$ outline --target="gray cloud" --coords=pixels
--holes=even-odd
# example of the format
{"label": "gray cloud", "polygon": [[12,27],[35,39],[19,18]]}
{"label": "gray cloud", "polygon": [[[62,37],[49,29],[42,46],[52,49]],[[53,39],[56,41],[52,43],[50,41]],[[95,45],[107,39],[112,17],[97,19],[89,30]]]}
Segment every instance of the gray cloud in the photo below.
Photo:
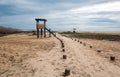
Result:
{"label": "gray cloud", "polygon": [[[15,28],[16,27],[23,29],[35,29],[35,22],[34,18],[39,17],[48,19],[48,21],[47,26],[57,30],[61,29],[65,26],[64,30],[68,29],[70,30],[74,27],[78,27],[79,30],[84,30],[89,28],[90,29],[95,30],[100,27],[103,28],[107,28],[104,26],[110,27],[108,28],[114,27],[113,25],[117,25],[115,27],[118,27],[120,21],[118,21],[120,15],[119,12],[119,7],[115,7],[120,5],[116,5],[118,2],[119,4],[119,0],[82,0],[70,0],[72,1],[66,0],[61,0],[57,1],[53,0],[16,0],[1,0],[0,3],[0,5],[11,6],[12,6],[12,8],[6,7],[9,8],[9,9],[5,15],[2,14],[5,13],[5,10],[0,10],[1,11],[0,14],[1,16],[0,21],[0,25],[5,25],[9,26],[9,23],[13,28],[13,24]],[[115,31],[119,29],[114,28]],[[111,7],[112,5],[112,9],[107,7]],[[29,26],[25,28],[24,27],[24,26]],[[11,19],[15,19],[14,21]],[[112,29],[108,29],[110,30]],[[115,3],[116,1],[116,4]],[[106,22],[108,23],[105,23]],[[100,24],[101,23],[103,24]],[[110,24],[111,23],[113,24]]]}

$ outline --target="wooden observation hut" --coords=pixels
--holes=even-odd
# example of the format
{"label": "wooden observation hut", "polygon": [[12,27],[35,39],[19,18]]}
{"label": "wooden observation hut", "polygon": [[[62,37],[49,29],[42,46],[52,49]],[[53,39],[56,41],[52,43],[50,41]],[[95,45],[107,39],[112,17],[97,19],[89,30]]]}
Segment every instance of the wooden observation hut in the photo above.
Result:
{"label": "wooden observation hut", "polygon": [[[44,34],[44,37],[46,37],[46,24],[47,20],[45,19],[36,18],[35,21],[36,19],[36,24],[37,34],[37,38],[39,38],[39,33],[42,33],[41,34],[41,39]],[[44,22],[42,23],[44,24],[40,24],[39,20],[40,21]],[[39,28],[41,31],[39,32]]]}
{"label": "wooden observation hut", "polygon": [[[51,33],[55,38],[56,36],[56,34],[55,33],[50,30],[52,29],[47,29],[46,25],[47,19],[43,19],[38,18],[34,19],[36,20],[36,24],[37,34],[37,38],[39,38],[39,32],[41,35],[41,39],[43,36],[43,34],[45,38],[46,36],[46,29],[49,33],[49,37],[51,37]],[[42,21],[43,23],[41,25],[39,21]],[[41,30],[40,32],[38,31]]]}

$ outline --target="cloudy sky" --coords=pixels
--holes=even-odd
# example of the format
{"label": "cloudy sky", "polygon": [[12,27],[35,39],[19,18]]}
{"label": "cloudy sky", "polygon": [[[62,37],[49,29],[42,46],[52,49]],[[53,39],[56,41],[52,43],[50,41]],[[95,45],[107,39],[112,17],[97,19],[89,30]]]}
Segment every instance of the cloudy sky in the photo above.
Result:
{"label": "cloudy sky", "polygon": [[36,24],[35,19],[36,18],[45,18],[48,20],[47,23],[47,27],[53,29],[51,30],[64,31],[72,31],[74,27],[75,29],[76,27],[77,31],[115,31],[120,31],[120,0],[0,0],[0,26],[2,26],[16,28],[24,30],[31,30],[36,29],[35,24]]}

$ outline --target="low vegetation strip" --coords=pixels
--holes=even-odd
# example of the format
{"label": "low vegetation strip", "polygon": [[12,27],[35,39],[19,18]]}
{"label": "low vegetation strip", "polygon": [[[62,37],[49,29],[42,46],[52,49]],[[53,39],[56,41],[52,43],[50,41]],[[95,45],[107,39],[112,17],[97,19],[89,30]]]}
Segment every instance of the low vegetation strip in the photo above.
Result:
{"label": "low vegetation strip", "polygon": [[82,33],[84,32],[80,33],[66,32],[61,32],[60,34],[64,35],[65,36],[71,37],[82,38],[94,39],[103,40],[116,41],[120,41],[120,35],[116,34],[112,34],[102,33],[94,33],[86,32]]}
{"label": "low vegetation strip", "polygon": [[0,34],[0,37],[5,36],[5,34]]}

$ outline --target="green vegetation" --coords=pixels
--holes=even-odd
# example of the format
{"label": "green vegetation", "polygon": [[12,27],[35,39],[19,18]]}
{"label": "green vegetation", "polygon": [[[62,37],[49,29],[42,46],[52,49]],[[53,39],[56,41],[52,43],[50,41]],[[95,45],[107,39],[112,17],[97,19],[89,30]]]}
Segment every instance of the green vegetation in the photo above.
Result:
{"label": "green vegetation", "polygon": [[0,34],[0,37],[5,36],[5,34]]}
{"label": "green vegetation", "polygon": [[104,40],[116,41],[120,41],[120,35],[116,34],[112,34],[102,33],[96,33],[84,32],[80,33],[66,32],[61,32],[60,34],[64,35],[65,36],[70,37],[83,38],[93,39]]}

